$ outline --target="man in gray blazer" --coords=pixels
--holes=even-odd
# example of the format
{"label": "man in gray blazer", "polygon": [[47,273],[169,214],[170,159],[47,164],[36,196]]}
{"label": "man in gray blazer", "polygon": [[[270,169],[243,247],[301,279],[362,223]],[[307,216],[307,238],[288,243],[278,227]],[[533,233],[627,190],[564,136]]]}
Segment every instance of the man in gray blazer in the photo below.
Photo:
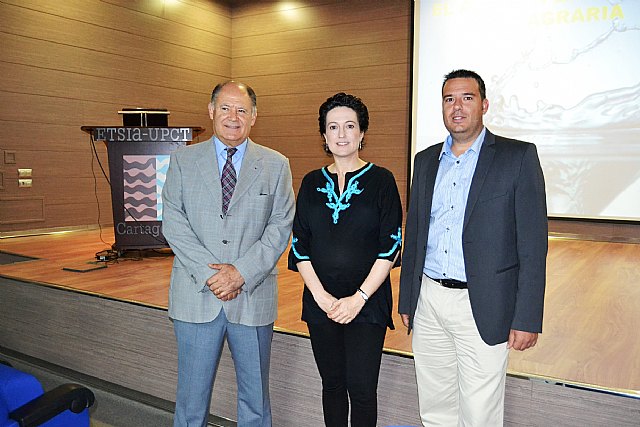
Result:
{"label": "man in gray blazer", "polygon": [[409,208],[407,217],[399,298],[399,311],[404,323],[413,333],[412,342],[418,387],[421,419],[424,425],[499,426],[503,424],[505,377],[509,349],[524,350],[535,345],[542,325],[547,245],[547,222],[544,180],[535,145],[494,135],[484,127],[483,116],[489,107],[483,80],[474,71],[456,70],[445,76],[442,92],[443,120],[450,134],[445,142],[428,148],[416,155]]}
{"label": "man in gray blazer", "polygon": [[207,141],[180,149],[172,154],[163,191],[163,233],[175,254],[171,278],[169,301],[169,315],[173,321],[178,349],[178,380],[174,426],[206,426],[213,385],[223,344],[226,337],[235,365],[238,389],[237,415],[239,426],[271,426],[271,413],[269,396],[269,367],[273,326],[277,312],[276,263],[287,246],[294,214],[294,199],[289,161],[278,152],[252,142],[248,137],[257,115],[255,92],[247,85],[230,81],[216,85],[208,109],[214,128],[214,136]]}

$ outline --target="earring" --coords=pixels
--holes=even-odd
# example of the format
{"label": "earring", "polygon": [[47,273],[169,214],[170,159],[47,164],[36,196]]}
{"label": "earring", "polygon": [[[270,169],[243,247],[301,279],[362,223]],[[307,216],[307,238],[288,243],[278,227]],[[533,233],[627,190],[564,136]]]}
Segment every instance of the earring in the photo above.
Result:
{"label": "earring", "polygon": [[358,149],[361,150],[362,150],[362,140],[360,140]]}

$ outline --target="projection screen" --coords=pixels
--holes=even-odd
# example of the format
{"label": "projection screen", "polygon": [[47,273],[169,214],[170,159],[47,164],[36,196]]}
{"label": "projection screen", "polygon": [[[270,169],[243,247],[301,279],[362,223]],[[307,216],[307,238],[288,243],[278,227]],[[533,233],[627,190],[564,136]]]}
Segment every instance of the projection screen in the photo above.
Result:
{"label": "projection screen", "polygon": [[441,106],[441,88],[444,75],[453,69],[464,68],[478,72],[486,82],[489,107],[484,124],[494,133],[535,143],[538,149],[546,181],[549,216],[640,221],[640,0],[459,0],[443,1],[415,0],[413,92],[413,127],[412,154],[444,140],[447,132],[442,123]]}

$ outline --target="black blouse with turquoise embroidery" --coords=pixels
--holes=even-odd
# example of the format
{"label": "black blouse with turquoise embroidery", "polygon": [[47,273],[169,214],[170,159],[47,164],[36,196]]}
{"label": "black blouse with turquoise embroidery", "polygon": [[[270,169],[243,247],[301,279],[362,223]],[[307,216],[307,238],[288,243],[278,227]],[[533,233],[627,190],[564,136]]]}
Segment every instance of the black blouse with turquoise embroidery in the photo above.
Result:
{"label": "black blouse with turquoise embroidery", "polygon": [[[288,258],[288,269],[297,271],[297,262],[310,261],[324,288],[337,298],[353,295],[362,284],[377,259],[393,260],[401,248],[402,207],[394,177],[389,170],[368,162],[363,168],[347,173],[344,191],[340,195],[337,175],[329,172],[326,167],[310,172],[304,177],[297,197],[296,212],[293,224],[292,246]],[[388,276],[382,285],[370,298],[353,322],[373,323],[393,329],[391,317],[392,303],[391,283]],[[326,314],[316,303],[309,289],[305,286],[303,296],[302,320],[311,323],[330,322]],[[400,255],[395,265],[400,266]]]}

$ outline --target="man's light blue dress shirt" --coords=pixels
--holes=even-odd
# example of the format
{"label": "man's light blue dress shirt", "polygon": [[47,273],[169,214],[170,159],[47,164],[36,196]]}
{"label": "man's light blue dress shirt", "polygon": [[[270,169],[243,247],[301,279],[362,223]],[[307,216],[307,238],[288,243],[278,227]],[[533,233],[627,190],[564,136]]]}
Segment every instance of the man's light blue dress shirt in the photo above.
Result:
{"label": "man's light blue dress shirt", "polygon": [[486,127],[485,127],[469,149],[457,158],[451,151],[452,139],[450,134],[443,145],[439,159],[439,166],[436,179],[430,216],[428,240],[423,273],[432,278],[443,279],[453,279],[467,282],[462,246],[462,231],[466,206],[470,187],[477,163],[480,150],[486,134]]}

